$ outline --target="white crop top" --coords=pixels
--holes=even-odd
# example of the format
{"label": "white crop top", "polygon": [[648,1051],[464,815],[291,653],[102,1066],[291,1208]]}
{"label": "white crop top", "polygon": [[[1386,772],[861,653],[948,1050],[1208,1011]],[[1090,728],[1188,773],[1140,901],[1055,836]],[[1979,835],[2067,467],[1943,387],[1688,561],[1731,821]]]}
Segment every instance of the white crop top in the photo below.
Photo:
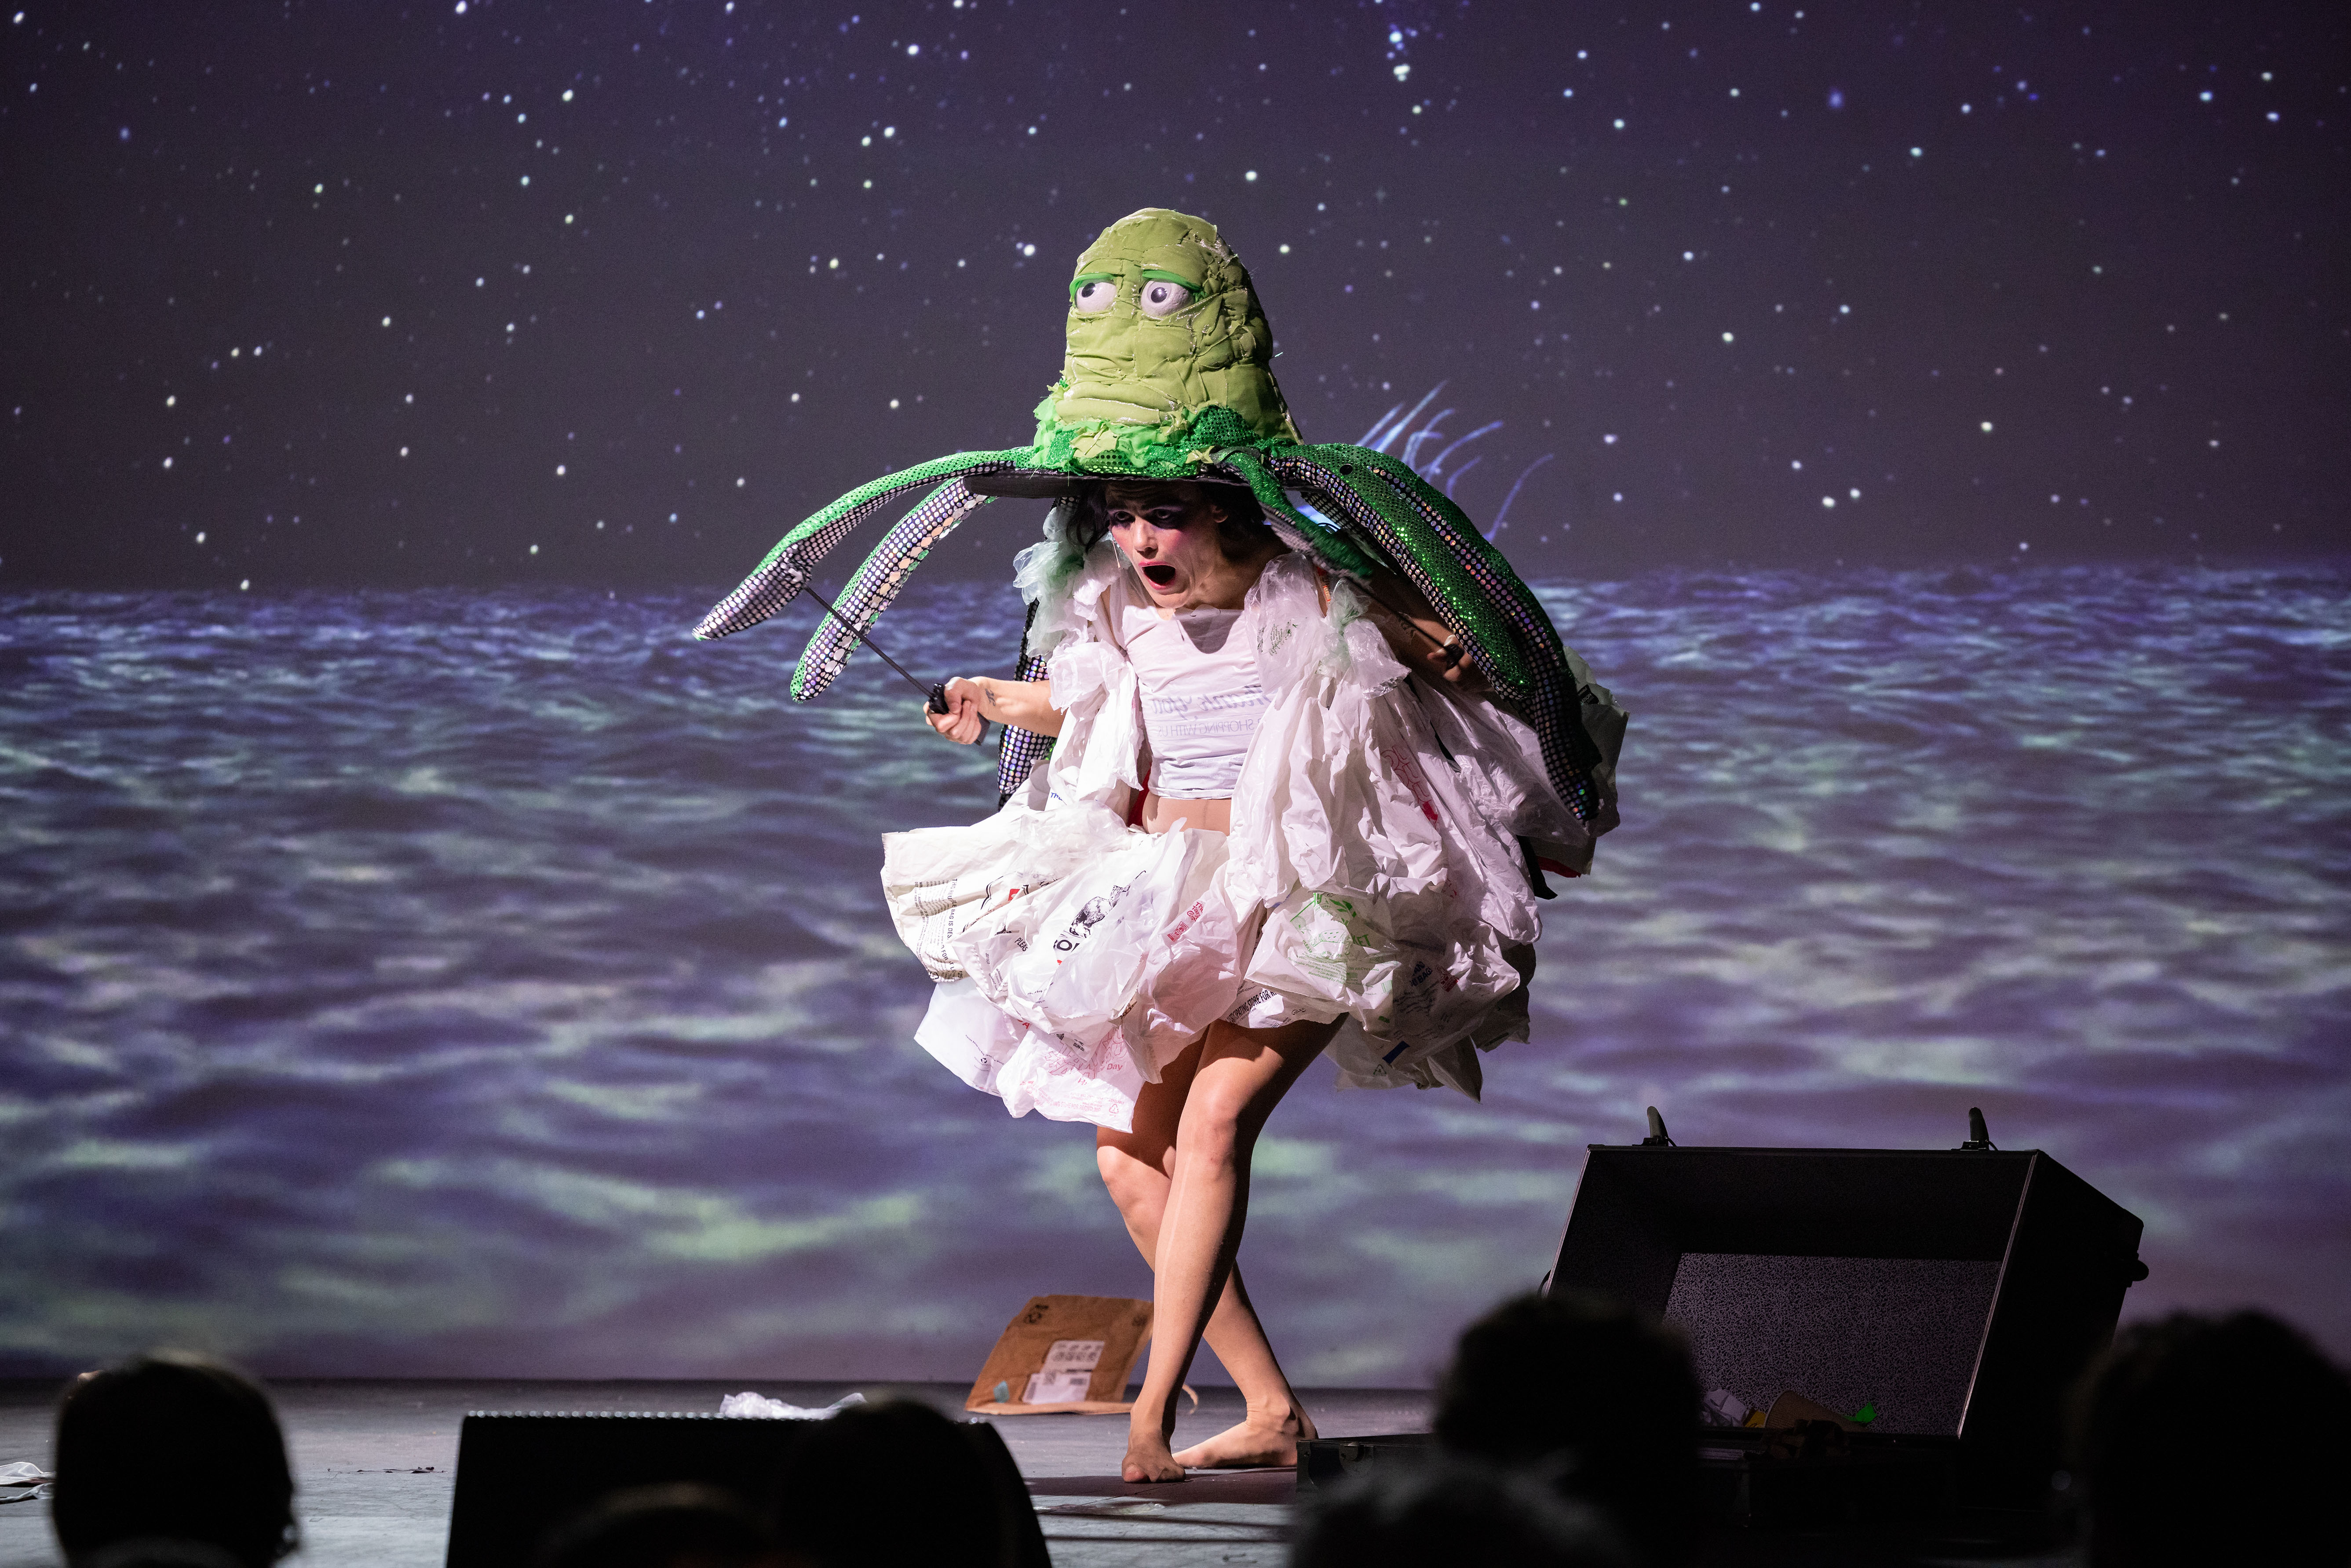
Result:
{"label": "white crop top", "polygon": [[1174,619],[1162,620],[1153,606],[1128,601],[1119,610],[1119,637],[1136,676],[1144,729],[1154,760],[1147,787],[1154,795],[1171,800],[1228,800],[1235,793],[1241,764],[1269,700],[1258,678],[1250,612],[1202,609],[1181,611]]}

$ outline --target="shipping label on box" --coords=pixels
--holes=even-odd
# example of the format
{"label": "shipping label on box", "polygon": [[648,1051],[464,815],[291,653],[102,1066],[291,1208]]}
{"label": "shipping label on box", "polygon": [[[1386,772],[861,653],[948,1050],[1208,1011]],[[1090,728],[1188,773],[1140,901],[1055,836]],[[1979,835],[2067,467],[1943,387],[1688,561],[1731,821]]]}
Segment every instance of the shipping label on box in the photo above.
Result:
{"label": "shipping label on box", "polygon": [[1088,1398],[1093,1370],[1101,1361],[1107,1342],[1102,1340],[1058,1340],[1050,1346],[1043,1369],[1028,1378],[1020,1402],[1031,1405],[1080,1402]]}
{"label": "shipping label on box", "polygon": [[1124,1412],[1132,1407],[1121,1398],[1151,1332],[1152,1304],[1132,1299],[1056,1295],[1033,1298],[1010,1322],[990,1354],[967,1401],[967,1410],[992,1414]]}

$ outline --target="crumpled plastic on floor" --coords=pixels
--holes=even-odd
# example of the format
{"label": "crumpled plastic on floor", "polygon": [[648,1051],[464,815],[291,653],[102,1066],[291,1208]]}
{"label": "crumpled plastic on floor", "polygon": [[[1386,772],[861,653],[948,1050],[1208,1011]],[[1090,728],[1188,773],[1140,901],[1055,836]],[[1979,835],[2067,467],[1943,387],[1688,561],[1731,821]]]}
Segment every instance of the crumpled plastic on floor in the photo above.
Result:
{"label": "crumpled plastic on floor", "polygon": [[864,1404],[865,1400],[862,1393],[852,1391],[825,1408],[805,1407],[773,1399],[754,1392],[745,1391],[725,1396],[721,1399],[719,1414],[724,1416],[733,1416],[783,1419],[824,1419],[850,1406]]}
{"label": "crumpled plastic on floor", "polygon": [[0,1505],[26,1501],[45,1501],[52,1496],[54,1475],[31,1461],[17,1461],[0,1466]]}

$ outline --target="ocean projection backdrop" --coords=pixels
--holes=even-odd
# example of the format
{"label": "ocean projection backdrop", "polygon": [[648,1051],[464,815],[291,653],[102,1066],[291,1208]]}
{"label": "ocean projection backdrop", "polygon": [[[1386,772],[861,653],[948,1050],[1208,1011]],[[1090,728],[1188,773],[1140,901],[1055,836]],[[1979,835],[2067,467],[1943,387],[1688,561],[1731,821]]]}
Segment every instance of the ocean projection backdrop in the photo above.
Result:
{"label": "ocean projection backdrop", "polygon": [[[964,1377],[1029,1293],[1148,1294],[1148,1278],[1093,1175],[1090,1128],[1008,1117],[911,1043],[927,983],[881,905],[879,831],[975,818],[994,805],[989,754],[932,737],[914,695],[865,654],[823,702],[791,704],[784,679],[808,613],[716,645],[687,640],[699,599],[590,591],[12,595],[0,602],[8,1031],[0,1338],[15,1368],[52,1370],[160,1336],[216,1344],[280,1372]],[[2351,1088],[2339,1034],[2351,956],[2340,913],[2351,857],[2351,570],[2147,567],[1667,574],[1544,591],[1553,615],[1632,707],[1624,826],[1547,910],[1531,1041],[1489,1056],[1484,1105],[1442,1092],[1340,1092],[1318,1071],[1278,1111],[1259,1160],[1244,1267],[1302,1381],[1407,1385],[1428,1376],[1460,1323],[1545,1271],[1589,1142],[1635,1142],[1654,1103],[1684,1144],[1951,1147],[1980,1104],[2003,1146],[2043,1148],[2147,1219],[2149,1276],[2130,1308],[2261,1300],[2345,1344]],[[889,621],[900,659],[938,673],[1005,668],[1020,623],[1009,585],[917,584]]]}

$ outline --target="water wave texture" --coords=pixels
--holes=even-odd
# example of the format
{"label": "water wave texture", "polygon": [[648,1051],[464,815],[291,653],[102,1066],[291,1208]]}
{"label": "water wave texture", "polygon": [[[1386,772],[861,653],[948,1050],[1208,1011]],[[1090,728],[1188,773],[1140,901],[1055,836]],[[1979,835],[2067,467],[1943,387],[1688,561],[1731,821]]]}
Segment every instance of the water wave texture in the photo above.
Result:
{"label": "water wave texture", "polygon": [[[15,594],[0,606],[0,1372],[49,1374],[160,1341],[222,1349],[278,1374],[967,1377],[1011,1309],[1038,1291],[1147,1294],[1148,1280],[1093,1176],[1090,1129],[1007,1118],[910,1043],[925,982],[890,932],[876,883],[883,830],[974,819],[993,806],[989,756],[933,738],[911,691],[862,653],[824,702],[793,705],[785,689],[803,622],[707,646],[685,638],[703,598],[545,592],[248,596]],[[1487,1100],[1301,1085],[1261,1146],[1244,1267],[1297,1378],[1311,1384],[1416,1383],[1438,1364],[1458,1325],[1546,1269],[1588,1142],[1631,1142],[1655,1103],[1683,1144],[1949,1147],[1979,1103],[2004,1147],[2043,1147],[2146,1218],[2151,1275],[2130,1309],[2263,1301],[2351,1351],[2351,1077],[2346,890],[2351,869],[2351,568],[2212,570],[2166,566],[2000,573],[1688,573],[1543,592],[1564,631],[1635,714],[1623,773],[1625,825],[1549,911],[1531,1043],[1489,1058]],[[880,630],[918,673],[1008,672],[1020,609],[1008,591],[919,584]]]}

